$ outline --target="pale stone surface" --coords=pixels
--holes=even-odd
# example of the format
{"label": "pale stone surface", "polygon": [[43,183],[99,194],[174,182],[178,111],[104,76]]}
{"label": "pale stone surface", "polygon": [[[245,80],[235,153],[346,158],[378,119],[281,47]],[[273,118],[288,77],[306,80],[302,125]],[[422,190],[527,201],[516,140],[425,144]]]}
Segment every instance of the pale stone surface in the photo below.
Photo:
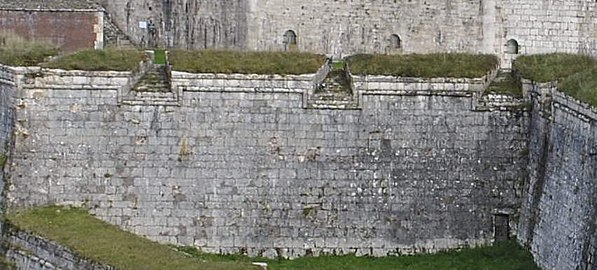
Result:
{"label": "pale stone surface", "polygon": [[500,95],[480,95],[495,73],[476,79],[436,78],[432,79],[354,76],[355,105],[340,108],[331,103],[312,106],[310,96],[321,74],[291,75],[196,74],[173,72],[172,93],[132,93],[124,88],[136,81],[133,73],[44,70],[0,66],[4,141],[12,131],[16,139],[10,164],[7,203],[11,208],[50,203],[88,206],[102,219],[158,241],[199,247],[208,252],[290,257],[329,254],[383,255],[420,253],[492,242],[495,214],[509,214],[512,228],[522,243],[529,245],[539,264],[545,269],[572,269],[596,266],[589,259],[596,253],[595,220],[596,110],[556,91],[555,84],[524,85],[525,93],[531,93],[531,115],[525,102]]}
{"label": "pale stone surface", "polygon": [[[162,94],[131,96],[119,103],[117,86],[107,84],[109,76],[127,76],[120,73],[89,73],[88,85],[58,85],[81,76],[78,72],[49,71],[47,75],[30,79],[21,89],[22,106],[18,110],[19,127],[30,135],[17,134],[11,169],[9,206],[16,207],[49,203],[84,205],[91,208],[98,217],[155,240],[183,245],[195,245],[206,251],[223,253],[245,251],[252,255],[272,255],[274,251],[288,257],[322,253],[376,255],[421,253],[490,242],[493,238],[493,213],[518,210],[526,160],[527,114],[523,111],[475,110],[472,101],[477,94],[475,85],[487,79],[412,79],[368,78],[385,85],[383,95],[364,85],[357,87],[358,107],[342,109],[309,109],[305,102],[313,88],[316,74],[294,76],[201,74],[173,73],[171,98],[176,99],[176,104],[162,104]],[[453,83],[463,85],[460,91],[440,89]],[[392,84],[413,89],[413,93],[390,89]]]}
{"label": "pale stone surface", "polygon": [[555,84],[544,84],[527,87],[531,88],[531,94],[535,96],[533,100],[533,114],[531,118],[530,141],[529,185],[526,190],[527,194],[523,204],[519,226],[519,238],[522,243],[529,245],[539,265],[545,269],[595,269],[597,265],[594,260],[597,249],[595,236],[597,233],[595,225],[597,214],[597,171],[597,110],[556,91]]}
{"label": "pale stone surface", "polygon": [[[157,1],[148,0],[126,1],[103,0],[102,3],[120,27],[138,43],[147,44],[150,37],[148,30],[139,27],[139,21],[153,21],[157,29],[155,37],[157,43],[180,48],[240,48],[254,50],[285,50],[284,35],[290,29],[297,34],[297,49],[340,56],[358,53],[403,53],[458,52],[489,53],[501,55],[506,67],[516,55],[505,54],[505,43],[511,39],[517,40],[522,54],[558,52],[584,53],[597,55],[597,2],[585,0],[581,1],[488,0],[482,1],[432,1],[424,2],[403,0],[389,1],[362,0],[356,1],[288,1],[284,0],[198,1],[185,0]],[[402,48],[396,49],[391,35],[399,35]]]}

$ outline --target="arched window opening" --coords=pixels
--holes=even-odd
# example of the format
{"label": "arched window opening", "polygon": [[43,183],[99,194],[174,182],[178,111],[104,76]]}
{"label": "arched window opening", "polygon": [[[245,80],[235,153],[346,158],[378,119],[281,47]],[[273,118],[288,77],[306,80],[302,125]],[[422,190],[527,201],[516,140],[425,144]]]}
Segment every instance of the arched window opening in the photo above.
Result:
{"label": "arched window opening", "polygon": [[296,33],[292,30],[289,30],[285,32],[284,37],[284,41],[283,41],[286,50],[295,50],[297,46],[297,37]]}
{"label": "arched window opening", "polygon": [[509,54],[518,54],[519,52],[519,46],[518,42],[514,39],[510,39],[505,43],[506,48],[505,52]]}
{"label": "arched window opening", "polygon": [[397,49],[401,49],[402,47],[402,42],[399,36],[395,34],[392,34],[390,38],[390,44],[391,48]]}

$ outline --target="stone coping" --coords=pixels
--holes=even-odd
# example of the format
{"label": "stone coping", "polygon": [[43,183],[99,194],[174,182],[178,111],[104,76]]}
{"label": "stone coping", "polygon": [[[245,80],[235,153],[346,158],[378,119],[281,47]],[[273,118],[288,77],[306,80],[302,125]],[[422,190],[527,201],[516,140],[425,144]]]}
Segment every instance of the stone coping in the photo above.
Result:
{"label": "stone coping", "polygon": [[545,95],[549,94],[553,103],[557,107],[564,107],[577,113],[583,115],[587,118],[586,120],[592,119],[592,121],[597,121],[597,108],[587,103],[565,93],[557,90],[558,89],[558,85],[557,81],[543,82],[536,82],[526,79],[522,79],[523,88],[528,91],[537,94],[541,95]]}
{"label": "stone coping", "polygon": [[[310,88],[318,73],[294,75],[264,74],[233,74],[211,73],[192,73],[172,71],[172,81],[173,87],[180,87],[188,91],[200,91],[210,82],[214,84],[207,88],[206,91],[224,91],[228,92],[227,87],[233,88],[230,93],[245,87],[253,92],[265,91],[270,92],[289,92],[289,88],[296,88],[294,92],[299,92],[303,89]],[[94,71],[51,69],[38,67],[14,67],[0,64],[0,83],[13,84],[18,77],[25,77],[25,87],[32,88],[38,87],[49,88],[60,86],[55,89],[74,89],[82,85],[84,89],[100,88],[117,88],[130,83],[139,72],[127,71]],[[427,93],[460,93],[479,92],[491,79],[496,71],[494,71],[481,78],[424,78],[402,77],[370,75],[364,76],[352,76],[356,92],[364,94],[383,94],[387,95],[398,94],[415,94],[421,91]],[[592,119],[597,119],[597,108],[559,91],[550,90],[554,101]],[[557,82],[535,82],[522,78],[523,88],[527,91],[536,92],[540,89],[557,89]],[[492,100],[507,104],[513,102],[505,97],[492,96]]]}

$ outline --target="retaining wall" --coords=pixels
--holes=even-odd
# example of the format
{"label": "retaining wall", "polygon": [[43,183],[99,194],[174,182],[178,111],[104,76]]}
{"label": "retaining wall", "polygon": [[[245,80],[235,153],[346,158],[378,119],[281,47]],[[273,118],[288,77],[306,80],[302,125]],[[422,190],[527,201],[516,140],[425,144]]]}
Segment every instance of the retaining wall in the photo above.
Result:
{"label": "retaining wall", "polygon": [[[87,206],[100,218],[155,240],[181,245],[193,245],[209,252],[291,257],[324,253],[369,255],[412,254],[491,242],[494,238],[494,217],[508,215],[511,225],[515,224],[525,178],[528,114],[522,110],[477,109],[473,97],[479,94],[477,84],[487,82],[486,78],[465,80],[441,79],[425,82],[404,78],[391,83],[381,77],[357,85],[358,107],[341,109],[309,109],[309,91],[315,88],[316,74],[295,76],[193,74],[173,72],[173,93],[147,94],[122,99],[122,88],[133,75],[122,73],[90,73],[63,71],[43,71],[41,76],[29,77],[18,93],[23,102],[16,113],[23,132],[17,132],[7,195],[10,207],[23,207],[44,204],[71,204]],[[462,85],[448,90],[446,85]]]}
{"label": "retaining wall", "polygon": [[597,129],[597,113],[595,109],[557,91],[556,84],[532,84],[528,81],[525,87],[531,92],[533,103],[530,130],[530,140],[529,185],[525,190],[525,199],[522,206],[519,227],[519,240],[530,247],[539,265],[544,269],[597,269],[597,248],[595,243],[597,208]]}
{"label": "retaining wall", "polygon": [[[15,105],[17,92],[18,82],[16,79],[15,69],[11,67],[0,65],[0,166],[2,167],[2,171],[0,174],[0,186],[5,187],[5,181],[4,166],[8,160],[8,156],[11,151],[13,139],[12,138],[15,121]],[[0,214],[4,213],[5,197],[0,195]],[[0,231],[2,228],[4,223],[0,222]]]}

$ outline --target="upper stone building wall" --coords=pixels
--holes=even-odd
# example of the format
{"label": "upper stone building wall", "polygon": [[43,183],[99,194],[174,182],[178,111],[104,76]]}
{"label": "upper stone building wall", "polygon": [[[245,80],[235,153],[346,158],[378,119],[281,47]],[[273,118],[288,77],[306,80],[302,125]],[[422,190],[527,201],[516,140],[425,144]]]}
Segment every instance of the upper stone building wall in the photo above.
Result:
{"label": "upper stone building wall", "polygon": [[[479,1],[429,1],[425,2],[404,0],[396,1],[318,1],[250,0],[250,19],[248,48],[259,50],[285,50],[284,37],[286,31],[291,30],[297,34],[297,49],[337,55],[337,56],[358,53],[436,52],[449,51],[460,51],[477,52],[482,50],[482,16],[483,8]],[[396,35],[401,41],[400,43],[391,35]]]}
{"label": "upper stone building wall", "polygon": [[70,1],[58,0],[46,0],[42,1],[28,0],[0,0],[0,33],[6,32],[10,35],[14,34],[27,39],[52,43],[68,52],[84,49],[101,49],[104,45],[104,11],[100,5],[90,0],[74,0]]}
{"label": "upper stone building wall", "polygon": [[246,48],[247,24],[246,18],[248,13],[246,0],[229,0],[207,1],[179,0],[130,0],[126,1],[106,0],[100,0],[101,4],[106,7],[112,20],[127,34],[132,41],[144,47],[152,47],[161,46],[192,49],[213,48]]}
{"label": "upper stone building wall", "polygon": [[597,56],[597,2],[592,0],[570,0],[548,1],[510,0],[505,0],[500,8],[500,12],[503,19],[503,36],[507,39],[516,39],[520,46],[520,53],[527,54],[558,52],[591,54]]}
{"label": "upper stone building wall", "polygon": [[[404,0],[390,1],[359,0],[331,1],[238,0],[234,1],[141,0],[118,1],[104,0],[102,2],[118,25],[138,43],[145,46],[163,46],[183,48],[236,48],[254,50],[298,50],[329,54],[337,56],[359,53],[409,53],[454,52],[488,53],[502,55],[508,64],[514,55],[506,55],[506,42],[511,39],[519,43],[519,52],[525,54],[556,52],[582,53],[597,55],[597,2],[587,0],[534,1],[526,0],[442,1],[425,2]],[[285,35],[290,29],[296,35],[296,45]],[[146,23],[151,21],[155,27],[152,33]]]}
{"label": "upper stone building wall", "polygon": [[26,10],[3,8],[0,5],[0,31],[5,31],[29,39],[44,42],[48,42],[54,44],[68,52],[84,49],[99,49],[103,48],[103,26],[104,12],[97,10]]}

